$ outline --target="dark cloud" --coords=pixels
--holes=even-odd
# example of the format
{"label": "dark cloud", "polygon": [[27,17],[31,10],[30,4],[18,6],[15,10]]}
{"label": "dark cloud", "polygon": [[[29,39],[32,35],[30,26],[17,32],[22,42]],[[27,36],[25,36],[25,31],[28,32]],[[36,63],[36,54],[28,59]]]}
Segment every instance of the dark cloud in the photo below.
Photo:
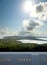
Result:
{"label": "dark cloud", "polygon": [[38,26],[40,24],[32,20],[30,20],[29,25],[28,27],[27,25],[27,30],[32,30],[36,28],[36,26]]}
{"label": "dark cloud", "polygon": [[32,31],[37,28],[41,26],[42,25],[44,24],[40,21],[38,20],[25,20],[24,22],[23,20],[23,25],[26,30],[31,31]]}
{"label": "dark cloud", "polygon": [[26,35],[30,34],[30,32],[23,30],[22,30],[17,34],[20,35]]}
{"label": "dark cloud", "polygon": [[36,12],[38,13],[43,12],[44,9],[42,8],[44,8],[43,5],[39,4],[40,5],[36,6]]}

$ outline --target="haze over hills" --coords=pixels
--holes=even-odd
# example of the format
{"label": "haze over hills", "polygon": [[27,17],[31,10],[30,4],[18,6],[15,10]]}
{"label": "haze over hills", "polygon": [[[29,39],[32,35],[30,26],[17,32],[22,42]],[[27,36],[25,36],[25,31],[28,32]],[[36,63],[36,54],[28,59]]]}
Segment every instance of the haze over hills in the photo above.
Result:
{"label": "haze over hills", "polygon": [[5,39],[9,39],[12,38],[10,39],[22,40],[34,40],[43,41],[47,41],[47,40],[41,38],[47,38],[47,37],[43,36],[45,37],[39,36],[7,36],[3,38]]}

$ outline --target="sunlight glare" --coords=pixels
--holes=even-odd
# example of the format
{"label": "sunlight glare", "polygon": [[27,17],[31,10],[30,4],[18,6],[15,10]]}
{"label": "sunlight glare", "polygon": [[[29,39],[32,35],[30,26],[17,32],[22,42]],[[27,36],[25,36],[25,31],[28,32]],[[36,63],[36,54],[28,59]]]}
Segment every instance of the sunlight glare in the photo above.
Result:
{"label": "sunlight glare", "polygon": [[23,5],[23,7],[24,11],[28,13],[29,11],[30,13],[32,6],[33,8],[31,0],[27,0],[29,1],[25,1]]}

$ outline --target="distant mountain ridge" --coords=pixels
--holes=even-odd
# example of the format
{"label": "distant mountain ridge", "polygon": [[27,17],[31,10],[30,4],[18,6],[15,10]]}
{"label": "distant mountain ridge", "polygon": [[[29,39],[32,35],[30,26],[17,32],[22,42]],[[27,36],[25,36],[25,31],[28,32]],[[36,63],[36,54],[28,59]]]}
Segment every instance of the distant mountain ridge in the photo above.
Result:
{"label": "distant mountain ridge", "polygon": [[47,40],[41,39],[43,38],[47,38],[47,37],[42,36],[44,37],[37,36],[39,37],[35,36],[7,36],[3,38],[5,39],[9,39],[12,38],[10,39],[22,40],[36,40],[43,41],[47,41]]}

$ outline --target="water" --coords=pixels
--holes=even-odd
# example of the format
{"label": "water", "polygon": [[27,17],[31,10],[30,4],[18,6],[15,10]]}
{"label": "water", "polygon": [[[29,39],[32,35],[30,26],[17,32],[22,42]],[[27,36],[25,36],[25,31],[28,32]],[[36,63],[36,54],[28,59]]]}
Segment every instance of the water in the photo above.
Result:
{"label": "water", "polygon": [[[32,43],[43,44],[47,43],[47,41],[43,41],[37,40],[19,40],[23,43]],[[47,38],[40,38],[38,39],[47,40]]]}
{"label": "water", "polygon": [[47,65],[47,52],[0,52],[0,65]]}

